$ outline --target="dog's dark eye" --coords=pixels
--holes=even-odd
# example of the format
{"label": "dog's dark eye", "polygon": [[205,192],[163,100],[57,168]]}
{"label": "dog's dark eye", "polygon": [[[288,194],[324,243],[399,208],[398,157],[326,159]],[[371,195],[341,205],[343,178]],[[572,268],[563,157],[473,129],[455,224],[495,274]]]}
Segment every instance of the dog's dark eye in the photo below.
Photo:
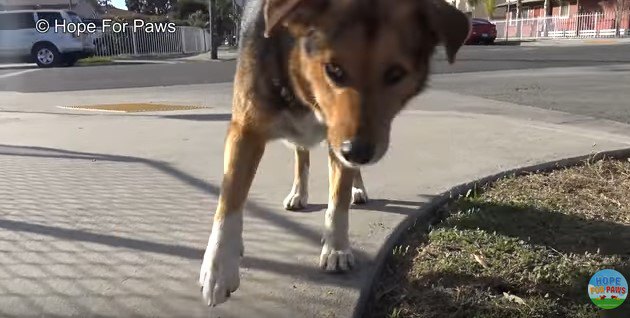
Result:
{"label": "dog's dark eye", "polygon": [[392,66],[387,69],[384,75],[384,83],[387,85],[394,85],[400,82],[407,75],[407,71],[399,65],[394,65],[396,66]]}
{"label": "dog's dark eye", "polygon": [[346,75],[343,69],[337,65],[333,63],[329,63],[325,65],[325,71],[327,75],[336,85],[341,85],[339,86],[345,85],[346,79],[347,81]]}

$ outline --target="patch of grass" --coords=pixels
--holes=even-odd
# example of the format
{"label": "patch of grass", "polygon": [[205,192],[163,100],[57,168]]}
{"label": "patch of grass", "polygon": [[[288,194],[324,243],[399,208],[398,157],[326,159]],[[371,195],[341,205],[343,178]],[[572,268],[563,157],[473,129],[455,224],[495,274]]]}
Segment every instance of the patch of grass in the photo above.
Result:
{"label": "patch of grass", "polygon": [[[518,317],[528,318],[543,317],[561,317],[582,318],[599,316],[601,310],[592,303],[587,293],[588,280],[598,270],[606,268],[616,269],[630,279],[630,162],[603,160],[545,174],[534,174],[503,179],[489,187],[472,192],[444,208],[448,217],[427,234],[422,230],[411,230],[391,256],[384,269],[380,282],[373,292],[369,317],[485,317],[489,318]],[[626,302],[622,306],[607,312],[630,318],[630,302]]]}
{"label": "patch of grass", "polygon": [[78,65],[94,65],[109,64],[113,63],[113,59],[110,57],[93,56],[88,58],[82,59],[77,62]]}

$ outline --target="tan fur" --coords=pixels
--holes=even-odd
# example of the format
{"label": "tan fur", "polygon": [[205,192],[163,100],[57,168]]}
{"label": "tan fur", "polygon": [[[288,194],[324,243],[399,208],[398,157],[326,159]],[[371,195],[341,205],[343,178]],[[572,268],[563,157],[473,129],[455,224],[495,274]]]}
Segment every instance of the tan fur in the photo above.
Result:
{"label": "tan fur", "polygon": [[[326,119],[328,128],[328,140],[334,149],[338,149],[342,142],[357,137],[365,138],[377,145],[377,160],[385,153],[389,139],[389,124],[394,116],[400,111],[409,99],[418,93],[425,79],[428,66],[428,60],[435,40],[430,33],[416,30],[411,24],[418,18],[410,14],[410,6],[421,1],[402,1],[396,5],[390,5],[389,1],[379,1],[391,9],[390,18],[380,23],[384,23],[374,35],[370,35],[363,24],[352,24],[330,41],[324,41],[315,54],[311,55],[305,54],[301,47],[296,47],[291,56],[291,74],[297,95],[321,111]],[[337,88],[327,77],[322,66],[331,61],[342,66],[349,78],[349,85]],[[383,75],[391,65],[400,65],[409,75],[400,84],[390,87],[383,84]],[[334,20],[353,1],[340,1],[327,10],[322,16]],[[410,50],[407,46],[410,41],[426,41],[426,49],[419,52]],[[333,25],[334,21],[318,20],[321,25]],[[328,36],[322,33],[321,37]]]}
{"label": "tan fur", "polygon": [[[365,190],[365,187],[361,173],[359,169],[357,169],[354,180],[353,181],[353,187],[358,189]],[[354,202],[352,203],[356,203],[358,202]]]}
{"label": "tan fur", "polygon": [[[324,240],[342,240],[344,241],[330,242],[333,245],[345,245],[349,244],[347,235],[349,219],[348,212],[351,201],[351,189],[357,170],[346,167],[342,165],[333,153],[329,153],[329,204],[325,222],[326,226],[325,232],[333,230],[346,234],[336,238],[332,233],[325,233]],[[337,223],[333,225],[328,225],[331,223]],[[333,226],[338,228],[328,228]]]}
{"label": "tan fur", "polygon": [[[415,0],[401,0],[395,6],[388,0],[379,0],[379,6],[390,11],[376,33],[370,37],[363,24],[352,24],[331,41],[318,48],[318,53],[311,55],[305,54],[300,46],[296,46],[290,56],[289,68],[296,95],[315,110],[322,113],[328,127],[327,139],[333,149],[338,149],[343,141],[361,136],[376,143],[378,160],[385,152],[389,141],[390,123],[409,99],[417,94],[421,88],[418,83],[424,82],[428,66],[428,62],[435,40],[427,30],[416,30],[414,22],[418,18],[410,14],[418,4],[426,2]],[[256,100],[250,99],[254,79],[250,75],[249,66],[254,63],[253,54],[244,51],[236,74],[234,96],[233,119],[226,143],[225,174],[216,218],[220,220],[227,211],[239,211],[244,202],[265,144],[270,136],[270,127],[274,114],[264,112]],[[269,0],[266,5],[267,35],[271,34],[277,24],[285,24],[298,36],[307,29],[304,20],[293,18],[283,22],[286,17],[300,8],[300,0]],[[331,204],[336,205],[350,204],[350,191],[355,172],[344,167],[331,156],[332,163],[330,184]],[[325,28],[335,24],[354,1],[336,1],[310,23],[320,25]],[[336,87],[327,77],[322,66],[333,59],[347,71],[350,84],[344,87]],[[409,74],[400,84],[389,87],[382,82],[384,72],[393,64],[401,66]],[[308,152],[301,153],[297,151],[294,183],[302,183],[300,169],[308,169]],[[426,41],[426,48],[419,52],[410,50],[407,44],[412,39],[418,41]],[[355,183],[364,186],[359,172]],[[302,8],[302,17],[307,16],[308,8]]]}
{"label": "tan fur", "polygon": [[242,211],[243,205],[257,169],[258,164],[264,152],[266,140],[256,133],[248,130],[243,126],[238,123],[231,123],[226,141],[224,156],[224,175],[221,188],[221,193],[217,208],[215,215],[215,222],[224,219],[227,213]]}
{"label": "tan fur", "polygon": [[306,186],[307,180],[302,180],[308,170],[310,165],[310,152],[307,150],[299,148],[296,148],[295,153],[295,167],[294,171],[295,175],[294,180],[294,186],[298,187],[302,187]]}
{"label": "tan fur", "polygon": [[[324,241],[319,265],[329,271],[348,270],[354,263],[348,235],[349,220],[348,211],[352,200],[364,202],[368,198],[358,166],[379,161],[387,151],[392,121],[410,99],[424,88],[434,47],[440,42],[446,46],[447,57],[451,62],[468,35],[469,22],[465,15],[440,0],[266,0],[258,12],[265,20],[264,30],[259,30],[256,23],[245,25],[251,30],[261,31],[268,38],[263,41],[262,34],[248,34],[250,41],[241,50],[235,79],[232,119],[226,140],[224,160],[224,176],[213,228],[200,273],[202,292],[209,305],[222,304],[239,285],[237,249],[242,249],[242,209],[266,144],[270,139],[285,138],[297,143],[294,184],[294,193],[307,195],[309,151],[299,147],[308,147],[324,138],[329,146],[329,200],[325,218]],[[344,144],[357,139],[370,146],[369,160],[355,160],[358,165],[343,158]],[[287,32],[291,32],[294,44],[283,51],[283,42],[274,40],[288,38]],[[279,92],[289,87],[299,102],[292,101]],[[275,54],[261,54],[264,48],[276,50]],[[285,84],[270,85],[275,80]],[[278,57],[282,57],[285,63],[278,63]]]}
{"label": "tan fur", "polygon": [[295,153],[295,160],[294,179],[292,188],[289,194],[285,199],[283,203],[286,210],[298,210],[306,208],[308,199],[308,178],[310,162],[310,152],[307,150],[296,146]]}
{"label": "tan fur", "polygon": [[355,176],[357,170],[345,167],[337,160],[334,154],[329,153],[329,201],[333,207],[337,208],[339,207],[346,210],[350,203],[351,195],[350,197],[350,192]]}

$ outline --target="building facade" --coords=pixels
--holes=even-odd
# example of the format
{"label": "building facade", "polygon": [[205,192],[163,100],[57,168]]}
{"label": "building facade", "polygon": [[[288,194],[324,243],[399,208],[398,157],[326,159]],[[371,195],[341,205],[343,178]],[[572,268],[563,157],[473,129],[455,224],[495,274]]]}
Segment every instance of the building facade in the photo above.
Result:
{"label": "building facade", "polygon": [[13,10],[36,9],[54,9],[58,10],[63,9],[68,10],[72,10],[80,16],[86,18],[95,18],[99,16],[98,12],[98,8],[94,5],[95,1],[83,0],[0,0],[0,10]]}
{"label": "building facade", "polygon": [[478,0],[477,5],[471,5],[468,0],[444,0],[446,1],[468,15],[473,18],[481,18],[491,20],[497,19],[501,19],[505,18],[505,7],[501,6],[501,4],[505,4],[506,0],[495,0],[495,7],[494,11],[491,16],[489,16],[485,7],[485,4],[483,0]]}
{"label": "building facade", "polygon": [[[620,0],[550,0],[549,5],[549,14],[546,16],[566,17],[578,14],[592,14],[596,13],[609,14],[614,14],[617,10],[618,5]],[[545,16],[544,7],[544,0],[523,0],[521,18],[536,18]],[[509,0],[496,6],[507,9],[508,5],[511,16],[515,20],[517,11],[516,0]],[[621,11],[626,11],[630,10],[630,0],[626,0]]]}

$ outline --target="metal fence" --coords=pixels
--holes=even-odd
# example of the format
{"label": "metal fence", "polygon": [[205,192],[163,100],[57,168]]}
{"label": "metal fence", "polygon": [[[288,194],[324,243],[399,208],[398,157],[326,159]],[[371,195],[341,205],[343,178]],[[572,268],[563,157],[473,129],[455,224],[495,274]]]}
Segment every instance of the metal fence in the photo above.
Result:
{"label": "metal fence", "polygon": [[622,13],[619,17],[620,21],[618,31],[616,25],[617,14],[615,12],[582,14],[561,17],[557,16],[522,19],[512,19],[491,21],[497,26],[497,39],[524,39],[547,38],[594,38],[624,36],[630,36],[629,24],[630,22],[630,11]]}
{"label": "metal fence", "polygon": [[142,29],[133,30],[133,27],[129,27],[119,32],[115,32],[109,29],[105,32],[100,30],[90,35],[96,44],[96,56],[128,56],[132,57],[161,56],[202,53],[209,51],[211,47],[210,42],[210,36],[208,31],[197,27],[187,27],[181,26],[175,28],[174,32],[148,32]]}

